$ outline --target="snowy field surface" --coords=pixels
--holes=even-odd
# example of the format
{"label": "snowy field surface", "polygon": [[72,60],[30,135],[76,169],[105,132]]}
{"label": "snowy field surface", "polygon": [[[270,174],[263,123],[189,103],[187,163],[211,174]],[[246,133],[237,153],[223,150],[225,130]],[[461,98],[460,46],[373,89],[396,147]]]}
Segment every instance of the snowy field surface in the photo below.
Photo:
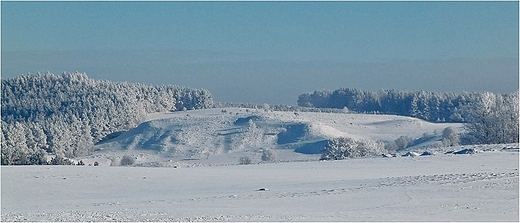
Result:
{"label": "snowy field surface", "polygon": [[446,154],[418,157],[364,158],[339,161],[317,161],[181,168],[88,166],[2,166],[2,192],[1,221],[8,221],[514,221],[519,222],[519,192],[518,149],[508,150],[498,150],[483,146],[481,152],[474,154]]}

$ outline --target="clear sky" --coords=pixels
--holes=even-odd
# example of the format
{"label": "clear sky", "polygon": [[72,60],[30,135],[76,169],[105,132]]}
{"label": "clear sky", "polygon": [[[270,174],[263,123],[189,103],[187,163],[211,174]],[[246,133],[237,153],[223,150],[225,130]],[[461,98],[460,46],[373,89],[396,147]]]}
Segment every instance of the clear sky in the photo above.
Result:
{"label": "clear sky", "polygon": [[519,86],[519,2],[9,2],[1,1],[1,73],[3,79],[23,74],[49,71],[56,74],[78,71],[85,72],[90,78],[153,84],[170,84],[210,90],[216,101],[285,104],[296,104],[298,94],[321,89],[334,90],[341,87],[358,88],[364,90],[394,89],[406,91],[419,90],[447,92],[482,91],[505,93],[517,90]]}

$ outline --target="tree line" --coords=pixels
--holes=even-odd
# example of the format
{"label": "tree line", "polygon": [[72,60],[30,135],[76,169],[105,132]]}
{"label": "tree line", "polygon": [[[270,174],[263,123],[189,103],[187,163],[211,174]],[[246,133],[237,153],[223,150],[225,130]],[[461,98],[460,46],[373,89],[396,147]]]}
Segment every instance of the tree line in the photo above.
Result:
{"label": "tree line", "polygon": [[1,84],[1,165],[24,164],[41,164],[46,155],[50,154],[59,157],[71,158],[90,153],[95,143],[116,136],[118,132],[126,131],[136,126],[143,121],[148,113],[168,111],[177,111],[208,108],[213,106],[213,100],[209,91],[202,89],[192,89],[170,85],[154,86],[137,83],[117,82],[90,79],[86,74],[77,72],[57,75],[51,73],[31,75],[22,75],[14,78],[2,79]]}
{"label": "tree line", "polygon": [[300,107],[333,108],[339,109],[345,108],[351,111],[361,113],[369,113],[390,114],[414,117],[433,122],[453,122],[464,123],[467,132],[461,138],[465,144],[484,144],[511,143],[519,141],[519,91],[507,94],[496,94],[488,92],[480,93],[470,93],[464,92],[459,94],[422,91],[406,92],[394,90],[382,90],[373,92],[350,88],[341,88],[333,91],[326,90],[316,91],[299,95],[297,103]]}

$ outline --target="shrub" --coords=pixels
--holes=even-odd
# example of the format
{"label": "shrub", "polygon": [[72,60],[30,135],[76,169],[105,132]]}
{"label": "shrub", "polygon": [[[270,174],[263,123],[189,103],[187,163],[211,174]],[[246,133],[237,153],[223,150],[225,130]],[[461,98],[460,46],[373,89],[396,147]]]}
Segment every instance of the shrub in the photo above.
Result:
{"label": "shrub", "polygon": [[442,142],[443,146],[448,147],[455,146],[459,145],[460,141],[460,138],[458,133],[457,130],[450,126],[451,127],[446,127],[443,131],[442,138]]}
{"label": "shrub", "polygon": [[122,166],[129,166],[134,164],[135,162],[135,158],[131,157],[133,156],[128,155],[124,155],[121,159],[120,164]]}
{"label": "shrub", "polygon": [[99,166],[99,164],[96,160],[94,163],[94,166]]}
{"label": "shrub", "polygon": [[395,141],[397,148],[397,150],[401,150],[407,148],[409,146],[413,143],[413,139],[410,137],[406,136],[402,136],[395,140]]}
{"label": "shrub", "polygon": [[59,156],[57,156],[53,158],[52,159],[50,163],[52,164],[50,165],[72,165],[74,164],[73,161],[70,160],[64,157],[57,155]]}
{"label": "shrub", "polygon": [[261,160],[267,162],[271,162],[275,161],[276,157],[276,156],[272,150],[268,149],[264,149],[262,152]]}
{"label": "shrub", "polygon": [[385,149],[390,152],[394,152],[397,151],[398,147],[397,148],[397,143],[394,141],[385,141],[384,144]]}
{"label": "shrub", "polygon": [[248,157],[246,156],[242,156],[244,157],[240,157],[239,160],[239,164],[242,165],[246,165],[251,164],[252,160]]}

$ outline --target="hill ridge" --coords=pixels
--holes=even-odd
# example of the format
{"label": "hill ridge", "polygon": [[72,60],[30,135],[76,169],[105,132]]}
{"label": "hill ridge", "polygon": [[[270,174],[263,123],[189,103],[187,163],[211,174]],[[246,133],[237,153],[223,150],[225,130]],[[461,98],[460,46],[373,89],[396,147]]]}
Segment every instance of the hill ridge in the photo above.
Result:
{"label": "hill ridge", "polygon": [[157,113],[150,114],[145,122],[113,139],[95,146],[96,151],[111,151],[113,155],[128,153],[152,152],[159,156],[167,157],[174,160],[180,160],[190,158],[202,158],[210,156],[236,156],[240,154],[254,155],[265,149],[272,149],[277,153],[282,153],[294,157],[307,155],[317,157],[327,140],[342,136],[356,139],[381,140],[394,140],[401,136],[420,137],[425,133],[440,132],[448,126],[463,128],[461,123],[432,123],[418,119],[404,116],[332,113],[268,111],[261,109],[223,108],[212,108],[199,110]]}

